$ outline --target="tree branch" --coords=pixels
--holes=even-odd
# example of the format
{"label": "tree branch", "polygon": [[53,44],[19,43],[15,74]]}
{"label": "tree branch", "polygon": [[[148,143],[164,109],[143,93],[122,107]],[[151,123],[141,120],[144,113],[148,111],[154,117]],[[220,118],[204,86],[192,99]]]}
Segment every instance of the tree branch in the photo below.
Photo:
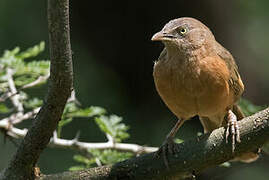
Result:
{"label": "tree branch", "polygon": [[[98,142],[96,143],[79,141],[79,132],[75,138],[70,140],[68,139],[59,138],[56,131],[54,131],[53,136],[50,140],[49,147],[54,147],[58,148],[69,149],[86,152],[90,149],[99,149],[97,150],[112,149],[121,151],[130,152],[139,155],[143,153],[148,153],[153,152],[159,149],[156,147],[149,147],[136,144],[125,143],[121,143],[115,142],[113,138],[108,134],[106,134],[107,142]],[[39,107],[23,114],[22,111],[19,117],[18,113],[12,114],[8,117],[4,118],[0,120],[0,129],[4,129],[4,132],[9,136],[13,138],[24,138],[29,130],[25,128],[23,129],[14,127],[14,125],[18,124],[25,120],[29,119],[33,119],[40,109]],[[68,102],[74,101],[79,103],[75,96],[75,91],[72,91],[70,98],[69,96]],[[37,79],[42,79],[41,77]],[[34,86],[38,84],[37,82]]]}
{"label": "tree branch", "polygon": [[33,179],[34,177],[33,169],[42,151],[49,142],[51,136],[61,118],[62,113],[67,100],[71,93],[73,84],[72,58],[71,51],[69,29],[69,0],[48,0],[48,26],[49,32],[50,54],[51,59],[50,74],[49,87],[47,96],[41,109],[34,120],[32,127],[29,130],[27,134],[17,150],[16,154],[13,157],[8,166],[4,171],[0,179],[14,179],[18,180]]}
{"label": "tree branch", "polygon": [[118,163],[114,165],[98,167],[80,171],[67,172],[51,175],[45,175],[41,176],[40,180],[56,180],[71,179],[76,180],[89,179],[108,180],[115,179],[119,180],[138,179],[164,179],[168,180],[177,179],[183,179],[187,177],[193,176],[193,173],[198,173],[207,168],[212,167],[232,159],[237,156],[245,152],[248,152],[262,146],[265,142],[269,140],[269,108],[268,108],[249,117],[247,117],[238,122],[241,136],[241,143],[237,143],[234,153],[232,153],[232,149],[231,142],[227,143],[225,141],[225,128],[222,127],[213,131],[213,132],[206,134],[177,145],[180,151],[173,155],[173,154],[168,153],[170,171],[165,166],[162,158],[157,157],[152,153],[147,154]]}
{"label": "tree branch", "polygon": [[[4,102],[5,101],[9,98],[11,98],[16,95],[19,94],[19,93],[21,90],[33,87],[45,81],[49,78],[49,75],[45,75],[47,76],[39,76],[38,79],[37,79],[30,83],[23,86],[13,93],[9,91],[5,92],[2,96],[1,94],[0,101],[0,102]],[[9,75],[8,78],[10,78]]]}
{"label": "tree branch", "polygon": [[113,149],[121,151],[130,152],[137,154],[148,153],[153,152],[158,150],[158,148],[154,147],[150,147],[142,146],[137,144],[121,143],[116,143],[109,140],[106,142],[93,143],[85,142],[78,141],[77,137],[72,140],[62,139],[57,137],[57,133],[55,132],[52,139],[51,140],[50,147],[56,147],[72,149],[79,150],[84,150],[86,151],[90,149],[96,149],[100,150],[109,149]]}
{"label": "tree branch", "polygon": [[45,81],[49,78],[49,75],[45,75],[47,76],[39,76],[38,79],[37,79],[32,82],[21,87],[20,90],[25,89],[36,86],[37,85]]}
{"label": "tree branch", "polygon": [[[148,153],[152,152],[157,151],[158,147],[149,147],[136,144],[125,143],[121,143],[113,142],[109,140],[106,142],[90,143],[92,142],[83,142],[78,140],[78,137],[74,137],[76,138],[70,140],[57,137],[57,133],[58,132],[54,131],[53,136],[50,140],[50,143],[47,145],[50,147],[69,149],[81,151],[86,151],[90,149],[96,149],[100,150],[109,149],[113,149],[121,151],[130,152],[134,153],[137,155],[144,153]],[[39,109],[39,108],[34,109],[34,110],[24,114],[20,118],[14,119],[13,116],[0,120],[0,129],[2,128],[6,130],[5,132],[10,136],[14,138],[24,138],[27,133],[28,129],[20,129],[13,126],[15,124],[22,121],[23,120],[31,118],[36,114]]]}
{"label": "tree branch", "polygon": [[[7,70],[7,76],[9,87],[11,94],[17,94],[17,90],[15,86],[15,83],[13,79],[13,70],[9,68]],[[18,95],[15,95],[11,97],[12,104],[15,106],[18,113],[17,115],[19,116],[22,115],[23,111],[24,111],[23,104],[20,102],[19,97]]]}

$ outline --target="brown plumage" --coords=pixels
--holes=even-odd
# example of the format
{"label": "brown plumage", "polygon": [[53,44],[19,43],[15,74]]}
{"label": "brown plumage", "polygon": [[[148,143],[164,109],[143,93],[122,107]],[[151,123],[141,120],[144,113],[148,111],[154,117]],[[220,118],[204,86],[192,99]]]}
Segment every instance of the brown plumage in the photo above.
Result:
{"label": "brown plumage", "polygon": [[[159,59],[155,62],[153,75],[157,91],[167,106],[179,119],[176,125],[168,135],[166,141],[159,151],[164,151],[167,146],[170,151],[173,143],[172,139],[179,128],[185,121],[196,115],[199,116],[205,132],[210,132],[219,127],[228,125],[226,133],[227,137],[231,134],[232,140],[232,149],[234,151],[235,141],[240,142],[240,138],[236,116],[242,120],[243,115],[236,103],[244,90],[244,86],[242,81],[238,72],[238,68],[231,54],[215,40],[214,36],[209,28],[196,19],[186,17],[175,19],[167,23],[161,31],[155,34],[152,38],[153,41],[162,41],[166,47],[161,53]],[[245,156],[237,160],[250,161],[258,158],[251,153],[251,156]]]}

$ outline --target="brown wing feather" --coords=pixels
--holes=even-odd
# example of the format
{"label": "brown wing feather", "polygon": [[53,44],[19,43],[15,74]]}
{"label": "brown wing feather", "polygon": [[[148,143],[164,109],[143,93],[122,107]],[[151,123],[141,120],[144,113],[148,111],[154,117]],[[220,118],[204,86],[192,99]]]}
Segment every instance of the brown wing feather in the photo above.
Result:
{"label": "brown wing feather", "polygon": [[217,53],[225,62],[228,67],[229,71],[230,71],[230,75],[229,84],[234,93],[234,98],[235,96],[234,102],[236,102],[240,97],[244,90],[244,86],[238,71],[238,68],[235,62],[233,57],[229,52],[228,50],[227,50],[222,46],[218,43],[216,43],[216,49]]}
{"label": "brown wing feather", "polygon": [[[217,48],[216,49],[218,54],[226,63],[230,71],[230,76],[229,84],[234,93],[235,97],[234,101],[236,102],[240,97],[244,90],[244,86],[238,71],[238,68],[232,56],[229,52],[228,50],[227,50],[218,43],[216,44]],[[259,148],[252,152],[248,152],[236,157],[234,160],[236,161],[237,160],[247,163],[253,162],[253,161],[257,160],[259,156],[257,152],[261,151],[260,150]],[[234,104],[233,107],[233,111],[239,120],[243,119],[245,116],[244,114],[238,105]]]}

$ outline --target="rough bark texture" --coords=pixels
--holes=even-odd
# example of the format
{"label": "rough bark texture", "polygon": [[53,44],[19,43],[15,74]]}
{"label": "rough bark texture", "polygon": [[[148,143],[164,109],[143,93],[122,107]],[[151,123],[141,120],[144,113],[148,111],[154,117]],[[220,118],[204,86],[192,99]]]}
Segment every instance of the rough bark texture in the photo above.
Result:
{"label": "rough bark texture", "polygon": [[151,179],[163,179],[168,180],[179,179],[183,179],[187,177],[191,177],[193,173],[197,174],[205,169],[222,163],[232,159],[236,156],[255,149],[263,145],[267,141],[269,140],[269,108],[268,108],[249,117],[245,118],[238,123],[240,128],[241,138],[241,143],[236,143],[236,148],[234,153],[232,153],[231,141],[226,145],[225,138],[225,128],[221,128],[217,129],[212,132],[177,145],[180,151],[173,155],[168,153],[168,157],[170,166],[170,171],[165,166],[162,158],[155,157],[153,153],[148,154],[121,162],[111,166],[104,166],[81,171],[59,173],[54,175],[43,175],[39,180],[65,180],[69,179],[76,180],[80,179],[103,180],[123,180],[134,179],[138,180]]}
{"label": "rough bark texture", "polygon": [[0,179],[19,180],[33,179],[34,177],[33,169],[42,151],[48,143],[52,134],[61,118],[62,113],[66,103],[71,93],[73,84],[73,78],[72,61],[69,30],[69,0],[48,0],[48,26],[49,32],[50,54],[51,61],[50,74],[48,93],[44,101],[44,104],[34,120],[34,121],[26,136],[18,148],[9,165],[4,171]]}

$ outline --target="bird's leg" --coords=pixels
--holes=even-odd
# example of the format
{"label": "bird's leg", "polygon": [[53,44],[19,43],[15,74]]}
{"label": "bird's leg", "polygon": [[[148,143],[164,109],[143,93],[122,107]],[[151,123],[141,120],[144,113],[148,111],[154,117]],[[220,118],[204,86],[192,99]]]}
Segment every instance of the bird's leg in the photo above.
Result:
{"label": "bird's leg", "polygon": [[227,119],[228,125],[227,123],[226,136],[226,143],[228,143],[228,137],[230,133],[232,137],[232,152],[234,152],[235,146],[235,139],[237,142],[241,142],[240,139],[240,135],[239,128],[237,122],[237,118],[235,114],[230,110],[228,112]]}
{"label": "bird's leg", "polygon": [[159,157],[161,155],[163,156],[164,162],[167,168],[169,168],[167,156],[167,152],[170,152],[168,153],[172,154],[176,152],[175,142],[173,141],[174,137],[178,130],[184,122],[183,119],[179,119],[173,128],[166,137],[166,138],[161,146],[156,153],[157,156]]}

